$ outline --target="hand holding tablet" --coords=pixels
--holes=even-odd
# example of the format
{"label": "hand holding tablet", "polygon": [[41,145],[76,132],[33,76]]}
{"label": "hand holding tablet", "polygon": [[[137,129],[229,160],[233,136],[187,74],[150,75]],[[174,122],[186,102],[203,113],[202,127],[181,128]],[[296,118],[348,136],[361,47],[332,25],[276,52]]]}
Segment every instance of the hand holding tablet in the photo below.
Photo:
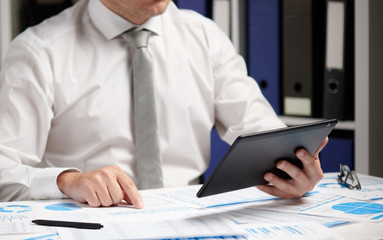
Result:
{"label": "hand holding tablet", "polygon": [[318,122],[306,124],[263,132],[239,136],[231,146],[223,158],[198,192],[196,197],[202,197],[253,186],[266,184],[267,182],[264,178],[265,173],[270,172],[282,178],[289,178],[290,176],[283,171],[276,168],[276,163],[281,160],[286,160],[301,168],[303,167],[302,163],[296,156],[296,151],[300,148],[304,149],[312,155],[337,124],[337,120],[326,120]]}

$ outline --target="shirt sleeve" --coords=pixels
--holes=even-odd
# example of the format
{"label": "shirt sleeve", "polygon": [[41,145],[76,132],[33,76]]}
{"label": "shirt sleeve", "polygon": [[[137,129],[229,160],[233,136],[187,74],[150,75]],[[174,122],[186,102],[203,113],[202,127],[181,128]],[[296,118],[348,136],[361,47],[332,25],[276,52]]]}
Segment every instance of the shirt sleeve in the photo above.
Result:
{"label": "shirt sleeve", "polygon": [[255,80],[248,76],[246,64],[243,58],[236,51],[229,38],[213,23],[210,30],[210,46],[214,70],[214,82],[215,90],[214,94],[215,102],[215,125],[222,139],[230,144],[234,141],[237,136],[246,133],[255,132],[277,128],[285,127],[286,125],[280,120],[271,106],[264,96]]}
{"label": "shirt sleeve", "polygon": [[54,114],[52,108],[54,96],[48,59],[40,49],[33,44],[34,40],[30,36],[16,38],[11,45],[2,67],[0,78],[0,172],[0,201],[59,198],[64,197],[56,184],[56,177],[67,168],[39,168],[44,153],[52,118]]}

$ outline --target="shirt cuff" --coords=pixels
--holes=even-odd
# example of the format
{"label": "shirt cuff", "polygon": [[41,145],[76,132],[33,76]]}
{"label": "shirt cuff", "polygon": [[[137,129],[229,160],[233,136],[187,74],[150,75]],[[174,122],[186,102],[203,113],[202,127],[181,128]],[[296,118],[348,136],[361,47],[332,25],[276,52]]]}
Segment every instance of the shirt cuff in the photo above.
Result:
{"label": "shirt cuff", "polygon": [[72,168],[43,168],[41,169],[33,169],[35,170],[31,177],[31,199],[54,199],[69,198],[61,192],[57,185],[56,181],[59,174],[65,171],[80,171]]}

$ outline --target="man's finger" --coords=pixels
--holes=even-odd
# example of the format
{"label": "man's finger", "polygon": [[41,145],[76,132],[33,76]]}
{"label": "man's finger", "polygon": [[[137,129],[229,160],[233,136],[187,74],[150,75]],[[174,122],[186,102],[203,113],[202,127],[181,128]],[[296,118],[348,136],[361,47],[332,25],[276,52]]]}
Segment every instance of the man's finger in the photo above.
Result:
{"label": "man's finger", "polygon": [[327,144],[329,140],[329,139],[327,136],[325,139],[314,153],[313,155],[315,159],[319,159],[319,154]]}
{"label": "man's finger", "polygon": [[297,181],[304,182],[308,180],[307,177],[301,169],[295,165],[287,161],[282,160],[277,163],[277,168],[278,168],[285,172],[292,178]]}
{"label": "man's finger", "polygon": [[113,202],[108,189],[107,186],[104,185],[100,185],[96,191],[98,197],[101,204],[101,206],[110,206],[114,203]]}
{"label": "man's finger", "polygon": [[101,203],[98,196],[97,196],[96,192],[89,192],[86,197],[86,202],[87,202],[89,206],[93,207],[97,207],[101,206]]}
{"label": "man's finger", "polygon": [[255,187],[259,188],[258,189],[266,193],[274,196],[283,198],[287,199],[294,198],[295,196],[289,193],[283,191],[279,189],[274,186],[268,185],[260,185]]}
{"label": "man's finger", "polygon": [[134,207],[138,209],[142,209],[144,206],[142,198],[135,184],[134,183],[128,176],[124,175],[119,175],[121,176],[118,176],[117,180],[123,190],[129,198]]}
{"label": "man's finger", "polygon": [[323,178],[323,172],[320,166],[320,162],[319,159],[315,159],[315,157],[303,149],[299,149],[297,152],[296,156],[300,159],[303,165],[303,172],[307,175],[309,180],[316,183],[317,182],[321,179]]}
{"label": "man's finger", "polygon": [[120,185],[116,182],[112,182],[108,187],[110,196],[112,200],[114,205],[116,205],[120,203],[124,198],[124,193]]}
{"label": "man's finger", "polygon": [[270,182],[274,187],[278,189],[279,190],[272,190],[278,193],[280,197],[281,193],[280,194],[279,191],[287,193],[287,195],[295,196],[296,197],[301,196],[310,189],[309,188],[308,182],[304,181],[301,180],[301,183],[304,182],[304,184],[296,184],[300,182],[294,179],[283,179],[271,173],[266,173],[264,177],[266,181]]}

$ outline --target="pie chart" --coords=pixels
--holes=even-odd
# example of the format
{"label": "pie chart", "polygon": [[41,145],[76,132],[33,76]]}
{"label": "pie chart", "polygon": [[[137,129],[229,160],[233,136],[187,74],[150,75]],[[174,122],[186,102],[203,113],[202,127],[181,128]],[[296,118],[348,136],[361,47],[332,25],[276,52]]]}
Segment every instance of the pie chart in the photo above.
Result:
{"label": "pie chart", "polygon": [[364,214],[372,214],[383,213],[383,204],[364,202],[348,202],[350,203],[345,203],[334,205],[332,208],[335,210],[342,211],[349,214],[363,215]]}
{"label": "pie chart", "polygon": [[78,206],[74,203],[56,203],[58,204],[54,204],[48,205],[45,207],[45,209],[55,211],[72,211],[81,209],[82,208]]}
{"label": "pie chart", "polygon": [[16,213],[20,213],[27,212],[31,211],[33,209],[29,206],[23,205],[8,205],[4,207],[0,207],[0,212]]}

